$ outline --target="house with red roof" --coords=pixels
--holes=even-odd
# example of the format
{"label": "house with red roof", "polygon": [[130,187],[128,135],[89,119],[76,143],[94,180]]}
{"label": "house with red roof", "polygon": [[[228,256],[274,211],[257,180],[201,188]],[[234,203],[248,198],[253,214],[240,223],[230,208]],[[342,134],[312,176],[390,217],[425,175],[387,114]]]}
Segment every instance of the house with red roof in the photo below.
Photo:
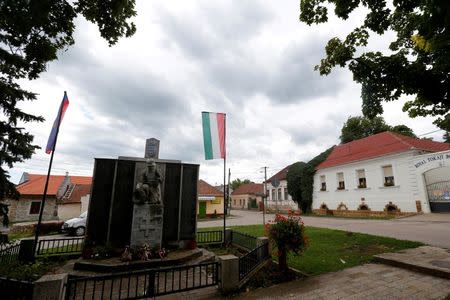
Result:
{"label": "house with red roof", "polygon": [[415,138],[410,137],[391,132],[384,132],[334,147],[327,159],[317,166],[317,170],[314,179],[313,204],[312,208],[316,210],[321,209],[354,211],[369,210],[375,212],[387,211],[413,213],[450,211],[450,144]]}
{"label": "house with red roof", "polygon": [[243,184],[231,193],[231,207],[234,209],[261,209],[261,211],[263,207],[264,185],[259,183],[250,183],[246,184]]}
{"label": "house with red roof", "polygon": [[288,193],[286,176],[289,169],[290,165],[288,165],[269,178],[267,181],[266,191],[267,197],[267,208],[272,209],[283,210],[294,209],[298,209],[298,205],[292,200],[292,196]]}
{"label": "house with red roof", "polygon": [[197,186],[198,190],[197,213],[200,218],[219,216],[224,214],[224,202],[223,192],[219,190],[205,181],[200,179]]}
{"label": "house with red roof", "polygon": [[[92,181],[92,177],[86,176],[71,176],[67,173],[64,175],[51,175],[49,180],[45,205],[43,215],[43,220],[56,220],[60,219],[58,205],[64,205],[66,201],[72,204],[76,202],[75,196],[79,196],[78,209],[76,213],[72,212],[71,215],[78,216],[81,212],[81,197],[90,194],[90,185]],[[19,200],[11,199],[6,199],[9,205],[9,216],[11,222],[20,222],[37,221],[39,214],[46,181],[46,175],[36,174],[32,174],[24,172],[16,188],[20,195]],[[62,210],[63,214],[68,216],[66,211]],[[83,206],[87,209],[87,203]],[[73,208],[67,210],[75,210]]]}

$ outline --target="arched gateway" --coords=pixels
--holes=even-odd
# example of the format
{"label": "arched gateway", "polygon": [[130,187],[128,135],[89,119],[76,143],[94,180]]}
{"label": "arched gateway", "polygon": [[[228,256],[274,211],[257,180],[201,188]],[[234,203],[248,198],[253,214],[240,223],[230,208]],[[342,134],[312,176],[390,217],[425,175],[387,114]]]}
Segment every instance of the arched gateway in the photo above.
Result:
{"label": "arched gateway", "polygon": [[416,170],[417,177],[421,176],[423,179],[423,194],[426,198],[431,212],[450,212],[450,151],[423,155],[415,157],[413,165]]}

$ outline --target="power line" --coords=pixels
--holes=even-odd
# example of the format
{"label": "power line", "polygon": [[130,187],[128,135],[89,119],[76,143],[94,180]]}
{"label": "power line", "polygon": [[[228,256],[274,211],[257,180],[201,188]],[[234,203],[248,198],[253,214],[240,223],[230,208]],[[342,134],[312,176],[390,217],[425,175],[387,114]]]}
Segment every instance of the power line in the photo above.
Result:
{"label": "power line", "polygon": [[418,135],[416,136],[421,136],[426,135],[437,132],[441,131],[445,131],[442,129],[439,129],[429,132]]}

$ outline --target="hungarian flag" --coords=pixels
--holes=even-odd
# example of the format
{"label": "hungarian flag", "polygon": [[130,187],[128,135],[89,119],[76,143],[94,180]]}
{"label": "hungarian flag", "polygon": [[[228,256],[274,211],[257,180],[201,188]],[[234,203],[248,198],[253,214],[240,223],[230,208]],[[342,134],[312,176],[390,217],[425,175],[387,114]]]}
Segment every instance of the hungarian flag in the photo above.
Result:
{"label": "hungarian flag", "polygon": [[204,143],[205,157],[206,160],[222,158],[225,158],[225,114],[223,113],[202,112],[202,122]]}
{"label": "hungarian flag", "polygon": [[54,150],[57,137],[57,133],[59,129],[59,127],[63,119],[66,110],[69,104],[69,102],[66,91],[65,93],[64,91],[64,96],[59,108],[57,117],[56,118],[53,125],[47,144],[45,152],[48,154],[52,153]]}

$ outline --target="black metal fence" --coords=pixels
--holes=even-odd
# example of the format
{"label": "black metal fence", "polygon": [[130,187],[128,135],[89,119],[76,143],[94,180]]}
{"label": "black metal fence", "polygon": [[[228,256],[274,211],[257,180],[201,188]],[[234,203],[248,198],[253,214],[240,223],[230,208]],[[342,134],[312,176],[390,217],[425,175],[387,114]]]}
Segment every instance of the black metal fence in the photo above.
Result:
{"label": "black metal fence", "polygon": [[31,300],[33,292],[33,282],[16,280],[15,279],[0,277],[0,298],[7,300]]}
{"label": "black metal fence", "polygon": [[0,263],[3,264],[10,263],[15,261],[18,259],[20,248],[20,242],[15,242],[17,243],[11,243],[1,244],[0,249]]}
{"label": "black metal fence", "polygon": [[175,293],[217,285],[219,282],[219,263],[216,262],[185,266],[179,266],[167,268],[155,269],[113,274],[104,276],[79,278],[69,278],[66,291],[66,299],[137,299],[146,298]]}
{"label": "black metal fence", "polygon": [[235,231],[232,231],[232,244],[234,244],[240,247],[244,248],[248,250],[252,250],[256,248],[257,244],[257,238],[248,234],[243,233]]}
{"label": "black metal fence", "polygon": [[38,247],[37,245],[36,255],[48,255],[63,254],[78,253],[82,251],[83,247],[84,237],[76,237],[74,238],[70,238],[48,239],[43,239],[38,241]]}
{"label": "black metal fence", "polygon": [[197,232],[196,239],[198,244],[205,244],[222,243],[223,239],[223,231],[218,230],[216,231],[209,231]]}
{"label": "black metal fence", "polygon": [[239,280],[241,280],[249,274],[259,265],[268,259],[270,256],[268,243],[264,243],[257,247],[245,255],[239,258]]}

